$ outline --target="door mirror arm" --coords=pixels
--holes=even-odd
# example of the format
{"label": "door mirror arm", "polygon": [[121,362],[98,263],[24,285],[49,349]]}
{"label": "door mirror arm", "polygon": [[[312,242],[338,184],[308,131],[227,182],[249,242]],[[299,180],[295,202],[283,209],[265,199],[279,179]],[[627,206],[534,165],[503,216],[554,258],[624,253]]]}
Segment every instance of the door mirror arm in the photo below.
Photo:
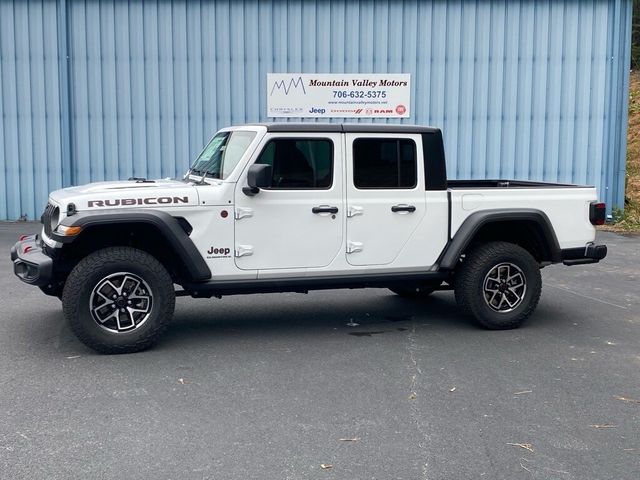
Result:
{"label": "door mirror arm", "polygon": [[250,166],[247,175],[247,184],[249,185],[242,188],[243,193],[248,196],[254,196],[259,192],[261,188],[267,188],[271,187],[272,177],[272,166],[267,164],[259,164],[257,163]]}

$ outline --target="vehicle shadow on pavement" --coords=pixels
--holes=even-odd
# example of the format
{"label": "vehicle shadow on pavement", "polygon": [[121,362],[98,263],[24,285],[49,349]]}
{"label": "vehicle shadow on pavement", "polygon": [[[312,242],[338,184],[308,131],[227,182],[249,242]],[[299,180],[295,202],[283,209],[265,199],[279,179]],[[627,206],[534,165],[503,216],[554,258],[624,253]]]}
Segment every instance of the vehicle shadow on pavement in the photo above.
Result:
{"label": "vehicle shadow on pavement", "polygon": [[168,347],[178,343],[209,342],[224,338],[241,336],[247,339],[264,336],[295,335],[305,337],[309,334],[339,331],[357,336],[359,331],[366,336],[369,331],[403,330],[415,325],[428,325],[441,332],[476,329],[471,319],[459,311],[450,293],[437,294],[422,300],[404,299],[392,294],[366,295],[360,298],[337,291],[325,292],[313,292],[307,299],[298,294],[253,295],[249,304],[245,295],[241,302],[231,297],[220,300],[209,300],[210,304],[196,303],[192,300],[190,304],[178,305],[174,319],[161,343],[161,347]]}
{"label": "vehicle shadow on pavement", "polygon": [[[309,336],[339,332],[351,338],[389,332],[401,332],[414,327],[428,325],[433,329],[442,333],[476,329],[471,318],[462,314],[457,307],[451,293],[439,293],[425,299],[415,300],[404,299],[392,294],[373,294],[369,292],[322,291],[307,295],[295,294],[279,294],[226,297],[222,299],[178,299],[174,317],[167,330],[154,350],[181,348],[208,348],[230,341],[254,342],[266,337],[275,338],[298,337],[300,341],[309,341]],[[22,343],[41,352],[93,352],[77,340],[67,325],[61,309],[54,308],[33,319],[15,319],[21,328],[14,332]]]}
{"label": "vehicle shadow on pavement", "polygon": [[[451,292],[441,292],[419,300],[405,299],[392,294],[357,294],[341,291],[313,292],[307,296],[292,294],[254,295],[250,297],[227,297],[220,300],[200,300],[209,304],[188,299],[186,304],[177,306],[174,320],[157,348],[172,348],[176,346],[212,345],[230,340],[254,341],[261,338],[298,337],[302,341],[308,341],[310,335],[317,335],[321,338],[328,333],[339,333],[356,337],[368,336],[425,327],[439,335],[477,332],[485,336],[493,333],[478,326],[471,316],[460,311]],[[537,310],[520,329],[554,329],[563,330],[573,325],[576,319],[576,311],[557,310],[557,306],[541,303]]]}
{"label": "vehicle shadow on pavement", "polygon": [[[196,349],[207,349],[230,342],[258,342],[262,339],[286,339],[305,342],[313,335],[320,339],[337,333],[354,339],[429,327],[430,332],[445,336],[462,332],[488,334],[475,324],[472,318],[462,313],[457,306],[451,292],[441,292],[420,300],[405,299],[392,294],[365,292],[325,291],[312,293],[307,296],[296,294],[257,295],[216,299],[179,299],[174,318],[167,331],[153,350]],[[41,352],[93,352],[78,341],[67,326],[61,310],[54,309],[40,316],[37,321],[19,321],[20,331],[16,331],[23,343]],[[576,312],[558,310],[556,306],[542,303],[535,314],[522,328],[563,328],[576,320]]]}

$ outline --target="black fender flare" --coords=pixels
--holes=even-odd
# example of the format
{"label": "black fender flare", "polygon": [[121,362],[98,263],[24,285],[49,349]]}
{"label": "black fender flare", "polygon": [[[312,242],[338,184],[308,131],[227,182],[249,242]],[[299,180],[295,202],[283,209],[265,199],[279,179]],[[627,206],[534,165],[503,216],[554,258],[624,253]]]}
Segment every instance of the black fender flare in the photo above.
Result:
{"label": "black fender flare", "polygon": [[562,261],[562,253],[552,225],[547,215],[542,211],[535,209],[491,209],[473,213],[466,218],[453,237],[447,244],[438,262],[439,269],[450,270],[454,269],[460,257],[481,228],[488,224],[495,223],[503,223],[513,221],[527,221],[536,223],[540,228],[547,248],[551,254],[551,263],[558,263]]}
{"label": "black fender flare", "polygon": [[[211,272],[209,268],[193,242],[175,217],[163,211],[147,209],[120,209],[102,212],[79,212],[62,220],[60,224],[66,226],[80,226],[83,232],[91,227],[116,224],[144,224],[154,226],[166,240],[177,255],[188,272],[191,281],[196,282],[205,281],[211,278]],[[69,244],[76,240],[82,233],[76,236],[63,236],[52,233],[51,238],[57,242]]]}

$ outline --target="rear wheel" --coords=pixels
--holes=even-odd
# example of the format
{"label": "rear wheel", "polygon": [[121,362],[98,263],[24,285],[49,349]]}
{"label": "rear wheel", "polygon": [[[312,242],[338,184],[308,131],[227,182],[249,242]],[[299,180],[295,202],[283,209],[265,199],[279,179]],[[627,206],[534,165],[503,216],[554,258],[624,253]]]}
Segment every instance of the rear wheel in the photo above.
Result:
{"label": "rear wheel", "polygon": [[503,242],[491,242],[477,247],[466,254],[456,273],[455,297],[458,303],[466,312],[471,313],[482,326],[489,329],[509,329],[519,327],[535,310],[541,294],[541,277],[538,263],[528,251],[514,244]]}
{"label": "rear wheel", "polygon": [[173,314],[175,302],[175,293],[171,277],[159,261],[146,252],[128,247],[112,247],[95,252],[79,262],[67,278],[62,297],[64,314],[74,334],[87,346],[102,353],[129,353],[146,349],[155,343],[166,328]]}

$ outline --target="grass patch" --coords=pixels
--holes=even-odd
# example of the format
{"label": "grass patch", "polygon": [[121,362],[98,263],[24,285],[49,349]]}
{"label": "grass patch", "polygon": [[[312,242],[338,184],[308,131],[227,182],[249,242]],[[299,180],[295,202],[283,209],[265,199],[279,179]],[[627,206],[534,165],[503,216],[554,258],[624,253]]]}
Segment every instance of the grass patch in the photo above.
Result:
{"label": "grass patch", "polygon": [[631,71],[630,80],[629,111],[629,118],[627,136],[627,160],[625,186],[625,205],[624,212],[614,208],[613,215],[613,224],[607,225],[608,229],[620,231],[640,232],[640,226],[640,71]]}

